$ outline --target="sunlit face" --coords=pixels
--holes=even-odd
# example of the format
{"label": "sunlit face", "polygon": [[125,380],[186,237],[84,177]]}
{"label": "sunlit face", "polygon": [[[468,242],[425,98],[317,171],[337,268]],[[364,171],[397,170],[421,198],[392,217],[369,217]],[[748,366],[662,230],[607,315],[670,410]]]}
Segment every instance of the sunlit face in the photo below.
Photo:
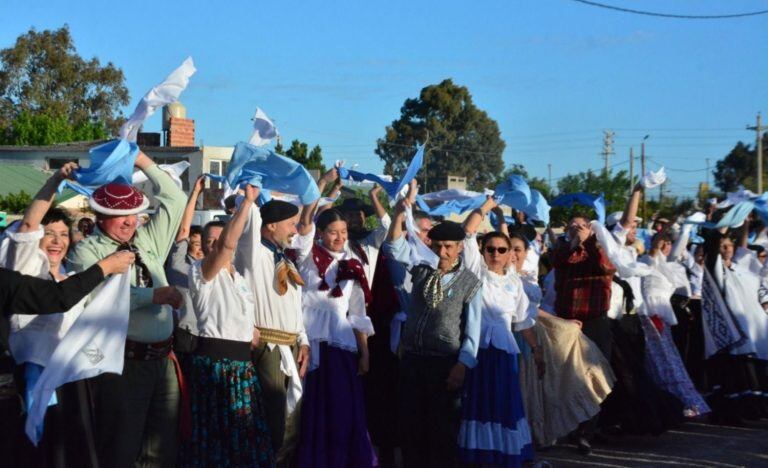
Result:
{"label": "sunlit face", "polygon": [[733,256],[734,252],[734,244],[730,238],[724,238],[720,241],[719,252],[722,257],[723,261],[730,262]]}
{"label": "sunlit face", "polygon": [[203,252],[206,256],[210,254],[212,250],[214,245],[220,236],[223,230],[223,227],[217,226],[208,226],[204,231],[204,235],[202,241],[202,248]]}
{"label": "sunlit face", "polygon": [[343,251],[344,245],[348,238],[347,222],[340,220],[330,223],[321,233],[321,238],[323,246],[329,250],[335,252],[339,252]]}
{"label": "sunlit face", "polygon": [[136,231],[138,225],[136,215],[113,216],[107,215],[99,215],[97,223],[101,231],[105,233],[110,238],[120,243],[124,243],[130,241],[133,237]]}
{"label": "sunlit face", "polygon": [[511,246],[510,261],[515,267],[516,271],[521,272],[526,259],[527,255],[527,251],[525,243],[521,239],[515,238],[511,238]]}
{"label": "sunlit face", "polygon": [[665,257],[669,255],[671,251],[672,247],[672,242],[666,239],[664,239],[657,242],[656,245],[657,250]]}
{"label": "sunlit face", "polygon": [[510,248],[505,239],[498,237],[492,237],[486,241],[483,247],[483,258],[489,270],[496,272],[504,270],[510,264]]}
{"label": "sunlit face", "polygon": [[636,242],[637,236],[637,222],[634,220],[632,220],[629,227],[627,228],[626,245],[632,245]]}
{"label": "sunlit face", "polygon": [[439,256],[439,268],[445,269],[450,267],[457,259],[463,248],[463,244],[458,241],[439,241],[433,240],[430,245],[432,251]]}
{"label": "sunlit face", "polygon": [[428,232],[432,229],[432,224],[430,220],[426,218],[421,218],[416,221],[416,224],[419,230],[418,234],[423,243],[428,246],[431,244],[431,240],[428,236]]}
{"label": "sunlit face", "polygon": [[292,239],[297,233],[296,225],[298,221],[298,213],[297,215],[288,219],[273,223],[270,223],[264,226],[265,234],[268,239],[283,249],[290,247]]}
{"label": "sunlit face", "polygon": [[65,223],[61,221],[55,221],[44,226],[44,236],[39,242],[39,247],[46,255],[52,269],[57,269],[66,255],[70,242],[69,229]]}
{"label": "sunlit face", "polygon": [[188,241],[188,254],[192,257],[197,260],[202,259],[204,256],[202,248],[202,236],[199,234],[190,234]]}
{"label": "sunlit face", "polygon": [[703,264],[705,255],[704,253],[704,249],[702,245],[698,245],[695,250],[694,253],[694,261],[698,264]]}

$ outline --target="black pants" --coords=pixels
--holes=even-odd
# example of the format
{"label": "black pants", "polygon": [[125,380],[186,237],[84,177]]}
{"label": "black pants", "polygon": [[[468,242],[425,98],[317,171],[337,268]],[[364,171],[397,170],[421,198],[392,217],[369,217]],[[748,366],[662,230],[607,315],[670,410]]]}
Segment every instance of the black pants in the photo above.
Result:
{"label": "black pants", "polygon": [[448,467],[457,466],[457,438],[460,421],[461,404],[460,391],[447,391],[446,380],[451,369],[457,362],[457,356],[443,357],[421,356],[406,353],[401,361],[399,381],[400,399],[400,428],[403,459],[405,468]]}
{"label": "black pants", "polygon": [[[590,340],[594,342],[609,362],[611,359],[612,341],[611,320],[606,316],[602,316],[582,321],[582,331]],[[591,419],[581,423],[573,434],[578,437],[583,437],[589,440],[593,437],[598,425],[599,413]]]}

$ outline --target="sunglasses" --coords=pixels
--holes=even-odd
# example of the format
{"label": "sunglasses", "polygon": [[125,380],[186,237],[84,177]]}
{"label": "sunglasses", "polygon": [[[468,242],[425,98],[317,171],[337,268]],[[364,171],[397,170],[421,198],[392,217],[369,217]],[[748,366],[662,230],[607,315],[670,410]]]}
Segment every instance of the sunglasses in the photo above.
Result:
{"label": "sunglasses", "polygon": [[502,255],[508,252],[510,248],[506,247],[499,247],[487,246],[489,247],[485,247],[485,252],[490,253],[488,254],[493,254],[497,252]]}

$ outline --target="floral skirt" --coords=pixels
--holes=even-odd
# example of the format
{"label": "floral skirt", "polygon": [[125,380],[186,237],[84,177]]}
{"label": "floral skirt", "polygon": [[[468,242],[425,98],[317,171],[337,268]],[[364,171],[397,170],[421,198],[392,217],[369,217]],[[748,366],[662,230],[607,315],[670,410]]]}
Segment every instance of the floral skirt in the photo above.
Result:
{"label": "floral skirt", "polygon": [[179,467],[222,467],[233,466],[266,467],[275,466],[274,457],[256,370],[250,361],[238,361],[226,359],[216,360],[206,356],[192,355],[185,360],[184,370],[188,382],[191,399],[192,421],[192,437],[182,442],[179,455]]}
{"label": "floral skirt", "polygon": [[518,369],[518,356],[490,346],[479,350],[477,366],[469,371],[466,381],[465,392],[462,402],[462,418],[458,437],[459,455],[462,462],[490,464],[508,467],[520,467],[523,462],[534,459],[530,430],[524,413]]}
{"label": "floral skirt", "polygon": [[689,376],[673,340],[669,326],[661,325],[661,332],[648,316],[639,316],[646,339],[645,354],[646,358],[645,363],[646,369],[651,377],[658,386],[676,396],[684,405],[684,415],[688,417],[698,416],[710,412],[710,408],[694,386]]}

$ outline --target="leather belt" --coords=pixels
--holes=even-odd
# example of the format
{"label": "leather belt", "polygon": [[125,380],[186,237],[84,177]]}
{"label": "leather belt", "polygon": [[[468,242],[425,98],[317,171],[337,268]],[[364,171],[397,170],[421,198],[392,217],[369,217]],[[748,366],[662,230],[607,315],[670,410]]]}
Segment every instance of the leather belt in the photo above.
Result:
{"label": "leather belt", "polygon": [[162,342],[148,343],[144,343],[126,339],[125,352],[125,358],[144,361],[164,359],[172,352],[173,337],[170,337]]}

